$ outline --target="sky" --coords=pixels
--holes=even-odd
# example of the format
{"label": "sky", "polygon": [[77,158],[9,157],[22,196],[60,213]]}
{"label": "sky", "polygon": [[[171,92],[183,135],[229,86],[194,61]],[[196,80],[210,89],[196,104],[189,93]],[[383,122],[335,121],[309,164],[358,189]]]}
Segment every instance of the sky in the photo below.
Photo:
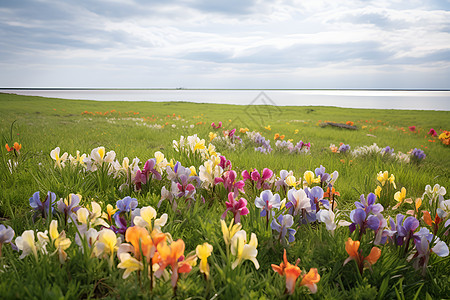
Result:
{"label": "sky", "polygon": [[227,0],[179,0],[0,0],[0,87],[7,88],[19,87],[112,88],[182,88],[330,89],[450,89],[450,0],[411,0],[407,1],[389,0],[364,1],[360,0]]}

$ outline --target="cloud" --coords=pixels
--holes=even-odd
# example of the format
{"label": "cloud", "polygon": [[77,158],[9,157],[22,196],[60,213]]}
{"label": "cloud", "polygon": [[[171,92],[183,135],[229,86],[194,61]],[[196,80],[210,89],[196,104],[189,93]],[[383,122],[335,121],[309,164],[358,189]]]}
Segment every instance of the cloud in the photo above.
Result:
{"label": "cloud", "polygon": [[[353,84],[358,76],[380,80],[372,86],[394,85],[397,81],[400,87],[411,78],[411,70],[421,73],[414,78],[423,78],[431,86],[436,86],[431,80],[433,72],[448,80],[440,88],[450,88],[450,20],[449,1],[415,1],[403,2],[382,0],[376,1],[342,0],[338,2],[326,0],[303,1],[297,0],[233,0],[228,2],[215,0],[169,0],[165,1],[147,0],[88,1],[24,0],[20,1],[4,1],[0,10],[0,65],[4,71],[0,76],[0,81],[7,86],[34,85],[53,86],[57,84],[83,86],[88,82],[93,86],[155,86],[240,87],[262,85],[273,82],[280,85],[274,87],[295,87],[295,82],[308,82],[312,87],[328,82],[339,82],[344,87]],[[388,73],[394,67],[398,76],[405,76],[401,80],[380,75]]]}

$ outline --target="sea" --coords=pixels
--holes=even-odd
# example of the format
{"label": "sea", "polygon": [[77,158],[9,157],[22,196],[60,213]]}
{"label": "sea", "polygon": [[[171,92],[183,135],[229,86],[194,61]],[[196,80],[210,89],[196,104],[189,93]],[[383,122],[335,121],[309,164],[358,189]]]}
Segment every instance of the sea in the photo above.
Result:
{"label": "sea", "polygon": [[207,103],[249,105],[300,106],[330,106],[348,108],[377,109],[422,110],[431,110],[450,111],[450,90],[258,90],[202,89],[185,89],[178,89],[0,89],[1,93],[8,93],[66,99],[104,101],[179,101],[199,103]]}

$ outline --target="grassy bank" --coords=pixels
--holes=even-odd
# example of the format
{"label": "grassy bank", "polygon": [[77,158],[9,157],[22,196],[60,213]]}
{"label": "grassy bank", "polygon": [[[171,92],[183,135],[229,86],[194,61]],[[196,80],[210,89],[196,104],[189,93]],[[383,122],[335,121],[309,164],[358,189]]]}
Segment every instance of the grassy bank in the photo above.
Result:
{"label": "grassy bank", "polygon": [[[119,190],[120,179],[90,174],[79,176],[79,170],[57,169],[49,153],[56,147],[75,156],[77,150],[88,155],[96,147],[104,146],[107,151],[114,150],[120,163],[124,157],[141,159],[140,167],[158,151],[187,167],[193,165],[198,173],[203,161],[183,156],[172,147],[172,141],[195,134],[208,142],[210,131],[222,136],[222,130],[238,129],[236,134],[245,139],[246,134],[238,132],[242,128],[257,131],[269,140],[274,150],[270,155],[257,152],[254,145],[239,146],[234,150],[215,140],[216,150],[230,160],[240,180],[242,170],[270,168],[277,177],[282,169],[291,170],[298,180],[308,170],[313,171],[322,164],[328,172],[339,171],[339,178],[335,187],[340,193],[338,208],[342,213],[340,218],[349,221],[349,215],[360,195],[373,192],[377,186],[377,172],[384,171],[395,175],[396,186],[385,198],[385,218],[412,208],[406,204],[393,212],[394,193],[405,186],[408,198],[421,198],[427,185],[450,188],[450,149],[437,138],[427,134],[431,127],[437,131],[450,129],[450,112],[351,109],[312,106],[308,107],[241,106],[174,102],[101,102],[78,100],[67,100],[0,94],[0,126],[5,144],[18,142],[23,146],[15,157],[19,165],[11,172],[7,164],[14,152],[7,153],[2,145],[0,216],[3,224],[10,225],[18,236],[28,229],[48,230],[50,218],[34,220],[28,199],[38,190],[42,194],[55,191],[58,199],[67,197],[71,193],[81,193],[81,205],[88,205],[93,198],[105,209],[107,204],[115,205],[117,200],[130,196],[137,199],[140,207],[151,205],[156,208],[163,186],[171,187],[166,178],[140,191],[131,189]],[[270,264],[279,264],[282,259],[283,248],[287,249],[290,263],[300,256],[302,269],[318,268],[321,278],[317,294],[309,294],[307,289],[297,288],[296,295],[320,298],[406,298],[443,297],[448,294],[449,259],[432,255],[424,276],[414,269],[408,258],[392,245],[384,246],[379,261],[360,275],[351,263],[342,266],[348,256],[344,244],[348,237],[356,238],[347,227],[339,227],[332,236],[321,222],[309,226],[299,226],[293,243],[279,243],[253,203],[262,192],[247,183],[243,196],[248,202],[249,215],[242,216],[242,225],[250,239],[250,232],[256,233],[259,242],[257,258],[261,267],[257,272],[250,261],[235,270],[231,268],[230,254],[226,253],[219,221],[227,200],[226,190],[222,186],[212,190],[198,188],[193,206],[180,200],[180,209],[174,211],[165,203],[158,209],[158,216],[167,212],[169,221],[163,229],[177,239],[184,239],[187,253],[206,240],[215,247],[210,259],[211,279],[205,282],[197,267],[179,281],[177,294],[183,298],[194,295],[211,299],[216,293],[219,298],[241,297],[283,297],[284,287],[283,279],[270,268]],[[108,297],[172,297],[170,281],[159,280],[153,291],[144,288],[146,283],[144,278],[140,288],[134,272],[128,279],[122,279],[123,271],[117,268],[118,258],[112,268],[103,260],[81,253],[73,242],[67,252],[70,259],[62,267],[55,257],[43,255],[36,259],[29,257],[19,260],[17,253],[5,245],[3,253],[0,289],[10,297],[57,297],[62,295],[69,298]],[[424,150],[427,158],[417,163],[404,163],[378,155],[354,156],[349,153],[332,153],[330,145],[349,144],[351,149],[375,143],[382,148],[388,146],[404,153],[416,148]],[[311,142],[309,154],[289,154],[276,148],[274,137],[277,133],[287,140]],[[353,122],[358,131],[320,125],[327,121],[342,123]],[[69,238],[73,241],[77,231],[59,218],[60,230],[65,229]],[[373,236],[360,238],[364,253],[372,246]],[[210,123],[223,122],[222,128],[214,130]],[[282,200],[287,195],[280,192]]]}

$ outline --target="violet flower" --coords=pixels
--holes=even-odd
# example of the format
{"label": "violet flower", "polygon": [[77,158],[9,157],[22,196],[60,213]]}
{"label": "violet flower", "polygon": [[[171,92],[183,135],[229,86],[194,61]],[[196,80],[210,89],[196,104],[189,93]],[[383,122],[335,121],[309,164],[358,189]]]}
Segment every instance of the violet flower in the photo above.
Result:
{"label": "violet flower", "polygon": [[232,192],[228,194],[228,201],[225,203],[227,208],[220,218],[225,219],[228,211],[231,211],[233,214],[235,223],[240,223],[240,216],[242,215],[246,215],[250,212],[246,206],[247,206],[247,200],[243,198],[241,198],[237,201],[236,201],[233,193]]}
{"label": "violet flower", "polygon": [[351,149],[350,145],[346,144],[342,144],[341,146],[340,144],[339,151],[339,152],[344,153]]}
{"label": "violet flower", "polygon": [[46,196],[44,200],[45,201],[41,201],[39,191],[38,191],[33,194],[33,195],[29,200],[30,205],[35,211],[35,213],[33,217],[33,222],[37,216],[37,215],[41,215],[44,219],[48,216],[51,206],[51,210],[52,214],[54,210],[54,206],[56,199],[56,194],[52,192],[49,191]]}
{"label": "violet flower", "polygon": [[315,174],[318,178],[320,175],[321,185],[328,180],[330,176],[329,174],[325,172],[325,166],[324,168],[321,164],[320,167],[315,169]]}
{"label": "violet flower", "polygon": [[280,233],[278,238],[280,242],[285,239],[287,233],[287,238],[289,243],[291,243],[295,240],[295,236],[296,230],[291,228],[290,228],[294,223],[293,216],[289,214],[285,214],[287,215],[281,215],[276,219],[278,220],[273,219],[271,223],[271,228],[276,231]]}
{"label": "violet flower", "polygon": [[76,214],[77,210],[81,208],[79,205],[80,201],[79,195],[75,194],[69,194],[68,198],[66,199],[60,199],[56,204],[56,208],[60,213],[64,215],[65,221],[66,223],[76,219]]}
{"label": "violet flower", "polygon": [[136,198],[131,198],[130,196],[126,196],[126,197],[116,202],[116,205],[119,210],[119,211],[115,213],[117,214],[121,212],[130,212],[134,210],[138,205],[138,202]]}
{"label": "violet flower", "polygon": [[233,191],[236,198],[241,190],[242,194],[244,191],[245,182],[242,180],[236,182],[237,173],[233,170],[231,170],[223,173],[222,177],[216,177],[214,180],[216,185],[220,183],[222,183],[229,193]]}
{"label": "violet flower", "polygon": [[6,243],[10,243],[13,247],[13,248],[17,248],[16,247],[12,242],[12,240],[15,234],[14,230],[9,226],[6,226],[2,224],[0,224],[0,258],[2,255],[2,245]]}
{"label": "violet flower", "polygon": [[426,155],[423,150],[415,148],[414,148],[411,153],[412,158],[418,161],[422,160],[426,158]]}
{"label": "violet flower", "polygon": [[305,191],[308,197],[311,201],[311,209],[316,211],[317,212],[318,212],[320,208],[318,203],[322,203],[325,208],[329,209],[329,201],[325,199],[323,199],[324,193],[323,189],[318,186],[316,186],[311,189],[305,187]]}
{"label": "violet flower", "polygon": [[255,200],[255,206],[260,209],[261,209],[260,216],[263,217],[272,215],[272,216],[276,213],[272,211],[273,208],[280,209],[281,203],[279,194],[272,194],[271,190],[265,190],[261,192],[260,197],[256,197]]}
{"label": "violet flower", "polygon": [[388,154],[392,154],[394,151],[394,149],[389,146],[386,146],[386,147],[382,149],[382,153],[383,155]]}

